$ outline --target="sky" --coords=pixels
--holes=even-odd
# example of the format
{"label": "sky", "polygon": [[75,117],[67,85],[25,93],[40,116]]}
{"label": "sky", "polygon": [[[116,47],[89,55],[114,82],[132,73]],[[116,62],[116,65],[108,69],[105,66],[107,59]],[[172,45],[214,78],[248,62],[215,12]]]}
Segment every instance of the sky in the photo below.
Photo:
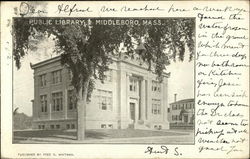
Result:
{"label": "sky", "polygon": [[194,98],[194,61],[189,62],[188,56],[186,56],[183,62],[177,61],[176,59],[176,62],[172,62],[168,67],[167,65],[167,72],[171,72],[170,79],[169,77],[168,84],[169,87],[168,92],[168,98],[169,103],[175,102],[174,101],[174,95],[176,92],[177,96],[177,100],[185,99],[190,98]]}
{"label": "sky", "polygon": [[[26,115],[32,116],[32,105],[31,100],[34,99],[34,90],[33,71],[30,66],[30,62],[33,64],[55,56],[56,55],[52,53],[54,44],[53,41],[47,39],[43,42],[39,44],[37,52],[29,52],[29,54],[22,59],[21,66],[19,70],[13,65],[13,72],[14,70],[13,77],[14,81],[13,83],[14,105],[14,109],[18,107],[18,112],[28,114]],[[188,62],[188,56],[185,55],[184,62],[179,62],[177,59],[176,62],[172,62],[167,68],[167,72],[171,72],[170,79],[169,77],[168,84],[169,88],[168,89],[168,98],[169,103],[174,102],[174,94],[177,93],[177,100],[189,98],[194,98],[194,61]]]}

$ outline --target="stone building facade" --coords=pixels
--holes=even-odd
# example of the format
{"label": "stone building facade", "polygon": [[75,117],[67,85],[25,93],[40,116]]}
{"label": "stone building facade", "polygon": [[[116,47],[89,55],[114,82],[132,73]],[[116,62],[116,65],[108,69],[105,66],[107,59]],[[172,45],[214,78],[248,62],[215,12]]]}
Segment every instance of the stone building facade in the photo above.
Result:
{"label": "stone building facade", "polygon": [[[148,68],[129,59],[124,58],[122,59],[115,59],[106,73],[106,77],[103,84],[98,80],[95,81],[95,88],[92,93],[91,100],[87,105],[86,110],[86,129],[124,129],[128,128],[143,129],[168,129],[169,127],[167,108],[168,108],[168,82],[169,74],[164,74],[163,82],[159,83],[156,79],[156,75],[146,69]],[[31,67],[34,71],[34,89],[33,112],[33,129],[76,129],[77,125],[76,119],[79,114],[77,114],[77,109],[73,101],[71,80],[72,76],[69,70],[60,64],[60,58],[59,56],[35,64],[31,64]]]}

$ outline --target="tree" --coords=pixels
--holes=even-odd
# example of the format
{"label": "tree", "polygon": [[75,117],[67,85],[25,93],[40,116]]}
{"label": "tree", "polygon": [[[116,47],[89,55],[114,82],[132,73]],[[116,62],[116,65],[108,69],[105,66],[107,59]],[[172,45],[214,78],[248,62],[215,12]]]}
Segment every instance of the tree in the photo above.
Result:
{"label": "tree", "polygon": [[[185,18],[171,19],[162,19],[162,25],[154,25],[150,24],[146,25],[135,25],[131,24],[127,25],[99,25],[95,24],[95,19],[85,19],[85,25],[57,25],[53,24],[48,26],[40,24],[30,24],[28,18],[17,18],[14,22],[14,53],[13,53],[17,68],[21,67],[20,59],[26,55],[28,49],[34,49],[34,44],[32,45],[32,38],[37,38],[37,32],[48,37],[52,35],[55,37],[56,45],[56,52],[61,55],[61,64],[68,66],[73,75],[72,83],[77,93],[77,105],[78,117],[78,140],[83,140],[85,136],[85,127],[86,105],[89,98],[94,87],[94,79],[99,79],[103,80],[105,77],[105,73],[108,69],[109,64],[112,63],[112,57],[120,57],[122,53],[120,50],[122,44],[126,54],[132,59],[137,53],[148,66],[148,70],[152,71],[161,77],[166,65],[170,64],[171,60],[175,61],[177,58],[182,61],[187,47],[190,53],[190,60],[192,60],[194,53],[194,20]],[[145,48],[145,50],[135,51],[135,43],[142,44],[142,41]],[[143,24],[143,19],[139,20],[140,24]],[[147,19],[147,21],[153,21],[153,19]],[[59,20],[63,20],[63,18],[58,18]],[[37,39],[41,38],[39,35]]]}

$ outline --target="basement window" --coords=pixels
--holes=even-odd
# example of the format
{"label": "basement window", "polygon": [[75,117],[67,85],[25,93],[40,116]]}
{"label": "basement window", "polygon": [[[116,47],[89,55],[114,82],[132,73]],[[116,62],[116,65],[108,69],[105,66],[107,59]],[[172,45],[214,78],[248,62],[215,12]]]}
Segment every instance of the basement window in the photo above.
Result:
{"label": "basement window", "polygon": [[66,129],[70,129],[70,124],[67,124],[66,127]]}
{"label": "basement window", "polygon": [[56,125],[56,129],[60,129],[60,125]]}
{"label": "basement window", "polygon": [[54,129],[54,125],[50,125],[50,129]]}
{"label": "basement window", "polygon": [[162,125],[159,125],[158,129],[161,130],[162,129]]}
{"label": "basement window", "polygon": [[106,128],[106,124],[101,124],[101,128],[105,129]]}
{"label": "basement window", "polygon": [[109,124],[108,127],[112,129],[113,129],[113,124]]}

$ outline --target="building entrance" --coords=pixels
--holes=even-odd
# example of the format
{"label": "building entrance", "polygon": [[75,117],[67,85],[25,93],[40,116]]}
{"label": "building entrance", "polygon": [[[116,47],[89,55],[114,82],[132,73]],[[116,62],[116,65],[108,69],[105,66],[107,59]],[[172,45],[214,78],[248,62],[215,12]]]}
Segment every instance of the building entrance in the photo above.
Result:
{"label": "building entrance", "polygon": [[186,115],[184,115],[184,122],[187,123],[188,123],[188,116]]}
{"label": "building entrance", "polygon": [[130,102],[130,116],[134,123],[135,123],[135,103],[134,102]]}

